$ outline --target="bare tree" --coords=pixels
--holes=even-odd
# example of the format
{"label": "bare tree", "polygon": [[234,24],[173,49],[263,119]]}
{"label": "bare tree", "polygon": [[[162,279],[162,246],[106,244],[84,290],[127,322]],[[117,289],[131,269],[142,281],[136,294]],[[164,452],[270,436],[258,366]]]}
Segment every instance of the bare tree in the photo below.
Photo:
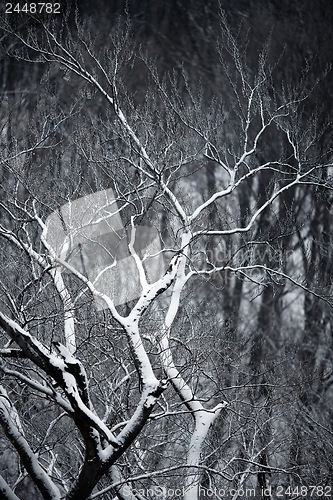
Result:
{"label": "bare tree", "polygon": [[[233,491],[232,498],[239,498],[242,487],[267,489],[269,474],[289,479],[295,472],[280,449],[286,424],[282,406],[288,403],[283,387],[273,393],[267,375],[271,367],[263,362],[268,351],[262,341],[275,344],[269,333],[274,320],[264,313],[277,292],[289,300],[296,295],[331,306],[329,286],[317,291],[310,274],[304,281],[304,266],[309,264],[301,230],[280,225],[307,188],[330,190],[331,157],[317,148],[321,132],[313,115],[307,121],[302,110],[312,90],[304,79],[297,88],[275,85],[267,48],[259,55],[256,73],[247,67],[245,58],[221,15],[220,63],[224,73],[222,97],[216,95],[209,106],[200,88],[190,82],[185,72],[164,78],[131,43],[130,29],[109,37],[107,47],[97,48],[87,28],[76,21],[75,29],[37,20],[34,27],[14,29],[8,24],[2,27],[13,44],[6,49],[26,63],[43,66],[38,75],[45,87],[36,83],[37,98],[25,110],[25,117],[12,101],[2,105],[13,110],[1,127],[6,149],[0,158],[3,171],[0,234],[2,242],[1,300],[0,325],[2,329],[0,415],[3,431],[18,459],[15,472],[1,478],[1,493],[8,499],[19,498],[27,475],[45,499],[120,498],[148,498],[179,486],[185,500],[198,499],[204,490]],[[145,67],[150,85],[142,101],[126,92],[128,70]],[[238,359],[233,350],[241,315],[255,324],[252,297],[260,297],[258,331],[252,337],[245,326]],[[207,318],[210,294],[223,300],[221,307],[212,300],[212,313]],[[277,349],[274,345],[269,355],[277,364]],[[296,240],[293,254],[286,252]],[[272,404],[272,397],[279,397],[279,404]],[[274,148],[266,146],[274,136]],[[204,308],[199,302],[204,289]]]}

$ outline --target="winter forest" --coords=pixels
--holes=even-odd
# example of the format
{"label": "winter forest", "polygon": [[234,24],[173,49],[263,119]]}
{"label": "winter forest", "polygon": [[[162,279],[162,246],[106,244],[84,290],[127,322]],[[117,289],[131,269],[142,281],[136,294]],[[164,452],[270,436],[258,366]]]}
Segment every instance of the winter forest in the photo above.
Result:
{"label": "winter forest", "polygon": [[63,1],[56,3],[1,3],[0,26],[0,497],[9,500],[47,500],[264,499],[330,498],[333,494],[333,286],[333,164],[332,160],[333,62],[333,3],[328,0],[219,0]]}

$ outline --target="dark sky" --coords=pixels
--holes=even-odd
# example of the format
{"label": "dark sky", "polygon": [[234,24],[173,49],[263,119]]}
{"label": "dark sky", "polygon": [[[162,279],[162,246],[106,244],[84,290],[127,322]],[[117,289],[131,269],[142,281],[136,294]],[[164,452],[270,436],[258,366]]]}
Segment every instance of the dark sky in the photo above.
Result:
{"label": "dark sky", "polygon": [[[94,0],[81,0],[79,4],[80,17],[87,21],[100,44],[104,44],[108,36],[119,20],[129,19],[132,27],[134,40],[153,57],[156,57],[160,71],[166,71],[184,64],[190,75],[196,79],[200,76],[214,92],[219,86],[217,43],[220,32],[219,0],[139,0]],[[255,72],[259,52],[270,36],[270,59],[272,64],[279,60],[278,78],[290,82],[297,81],[303,68],[309,63],[313,79],[322,73],[333,60],[333,0],[221,0],[220,4],[225,13],[229,27],[237,38],[241,47],[247,44],[247,60]],[[21,62],[9,61],[2,51],[2,88],[14,90],[25,71]],[[330,74],[323,89],[327,102],[332,102],[333,84]]]}

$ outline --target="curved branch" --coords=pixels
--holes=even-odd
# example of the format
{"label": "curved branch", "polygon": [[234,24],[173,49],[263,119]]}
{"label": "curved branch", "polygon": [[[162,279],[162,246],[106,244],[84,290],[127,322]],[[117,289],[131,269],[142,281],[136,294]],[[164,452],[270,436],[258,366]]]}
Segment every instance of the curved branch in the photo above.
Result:
{"label": "curved branch", "polygon": [[17,451],[27,471],[39,489],[46,500],[60,500],[60,493],[57,487],[46,473],[39,463],[37,458],[30,447],[23,434],[16,409],[10,401],[6,392],[3,388],[0,387],[0,422],[7,437]]}

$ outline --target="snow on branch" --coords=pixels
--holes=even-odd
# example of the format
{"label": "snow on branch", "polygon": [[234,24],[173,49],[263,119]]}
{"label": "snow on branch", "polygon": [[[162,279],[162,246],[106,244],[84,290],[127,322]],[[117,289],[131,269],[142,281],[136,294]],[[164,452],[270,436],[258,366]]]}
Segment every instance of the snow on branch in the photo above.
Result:
{"label": "snow on branch", "polygon": [[[73,418],[78,419],[81,423],[81,430],[88,426],[95,428],[111,444],[118,447],[119,443],[104,423],[89,407],[90,402],[87,398],[87,383],[84,370],[80,362],[74,358],[68,350],[60,344],[56,344],[61,357],[53,353],[50,354],[46,348],[36,339],[22,328],[15,322],[0,312],[0,325],[21,348],[28,358],[41,368],[54,379],[65,392],[74,411]],[[84,403],[82,397],[87,401]]]}
{"label": "snow on branch", "polygon": [[14,406],[10,400],[6,391],[4,388],[0,387],[0,422],[7,437],[18,453],[27,471],[39,489],[46,500],[60,500],[60,493],[58,488],[40,465],[36,456],[30,447],[24,436],[23,431],[18,414]]}

